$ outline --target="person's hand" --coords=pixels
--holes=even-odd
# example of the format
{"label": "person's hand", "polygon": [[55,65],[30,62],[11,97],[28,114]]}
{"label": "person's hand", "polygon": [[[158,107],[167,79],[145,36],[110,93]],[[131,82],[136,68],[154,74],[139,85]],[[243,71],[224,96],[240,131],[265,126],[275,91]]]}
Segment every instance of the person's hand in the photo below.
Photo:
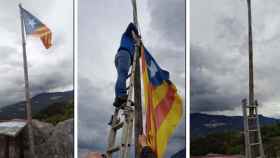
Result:
{"label": "person's hand", "polygon": [[136,34],[133,30],[132,33],[132,35],[134,40],[136,43],[136,45],[140,46],[141,42],[141,37],[137,35]]}
{"label": "person's hand", "polygon": [[145,135],[139,135],[138,140],[138,141],[141,146],[142,147],[143,147],[147,146],[146,137]]}
{"label": "person's hand", "polygon": [[97,152],[89,152],[86,157],[87,158],[103,158],[101,154]]}

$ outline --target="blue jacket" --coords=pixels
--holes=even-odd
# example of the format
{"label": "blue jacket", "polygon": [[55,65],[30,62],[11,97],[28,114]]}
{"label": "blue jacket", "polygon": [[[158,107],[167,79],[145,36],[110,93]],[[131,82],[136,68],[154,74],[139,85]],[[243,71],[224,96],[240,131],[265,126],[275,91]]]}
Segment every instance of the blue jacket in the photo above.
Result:
{"label": "blue jacket", "polygon": [[121,50],[125,50],[129,52],[131,56],[131,58],[133,57],[134,53],[134,43],[135,43],[131,32],[134,31],[138,36],[138,31],[134,24],[132,23],[130,23],[127,28],[125,32],[123,33],[118,51]]}

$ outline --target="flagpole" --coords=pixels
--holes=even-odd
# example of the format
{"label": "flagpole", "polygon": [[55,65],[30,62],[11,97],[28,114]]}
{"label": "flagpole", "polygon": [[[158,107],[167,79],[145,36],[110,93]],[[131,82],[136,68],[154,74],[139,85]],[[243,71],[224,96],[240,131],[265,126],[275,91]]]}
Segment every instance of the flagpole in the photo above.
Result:
{"label": "flagpole", "polygon": [[25,33],[24,27],[24,23],[22,13],[21,11],[22,7],[20,3],[19,6],[20,12],[21,26],[22,40],[23,56],[24,74],[25,84],[25,88],[26,106],[26,111],[28,127],[28,133],[30,149],[30,153],[32,158],[36,158],[36,156],[34,148],[34,138],[32,126],[32,116],[31,107],[30,92],[29,88],[28,73],[27,59],[26,50],[26,45],[25,36],[24,31]]}
{"label": "flagpole", "polygon": [[[136,46],[136,47],[134,55],[137,55],[136,65],[135,69],[134,88],[134,93],[135,111],[135,115],[134,132],[135,154],[135,158],[140,158],[141,148],[140,150],[140,145],[138,141],[138,139],[139,135],[143,134],[143,127],[142,110],[141,93],[141,89],[140,70],[139,56],[140,50],[140,46]],[[133,12],[133,18],[134,24],[137,28],[140,35],[139,23],[138,25],[137,9],[136,0],[132,0]]]}

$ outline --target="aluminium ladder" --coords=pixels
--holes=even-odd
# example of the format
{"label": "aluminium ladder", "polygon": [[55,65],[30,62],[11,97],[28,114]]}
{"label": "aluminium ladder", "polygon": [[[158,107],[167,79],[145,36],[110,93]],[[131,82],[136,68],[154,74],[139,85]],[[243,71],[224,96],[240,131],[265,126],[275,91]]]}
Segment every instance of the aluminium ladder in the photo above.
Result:
{"label": "aluminium ladder", "polygon": [[254,103],[254,105],[248,105],[246,99],[245,99],[243,101],[242,99],[243,108],[244,122],[244,126],[245,146],[245,152],[246,158],[264,158],[265,156],[264,157],[263,145],[261,135],[260,125],[258,113],[257,107],[258,109],[258,104],[256,100]]}
{"label": "aluminium ladder", "polygon": [[[138,60],[139,53],[140,52],[136,50],[138,49],[139,51],[140,45],[135,44],[135,51],[133,59],[133,63],[132,65],[130,78],[128,90],[128,98],[125,106],[124,106],[120,108],[115,108],[115,111],[111,119],[111,127],[108,139],[107,150],[106,152],[107,158],[112,158],[113,153],[120,151],[120,158],[129,158],[129,155],[132,139],[133,122],[134,118],[134,109],[133,105],[132,96],[134,85],[135,72],[136,64],[136,60]],[[121,145],[116,145],[116,141],[117,131],[119,130],[122,129],[121,141]],[[121,116],[120,116],[119,112],[122,112]]]}

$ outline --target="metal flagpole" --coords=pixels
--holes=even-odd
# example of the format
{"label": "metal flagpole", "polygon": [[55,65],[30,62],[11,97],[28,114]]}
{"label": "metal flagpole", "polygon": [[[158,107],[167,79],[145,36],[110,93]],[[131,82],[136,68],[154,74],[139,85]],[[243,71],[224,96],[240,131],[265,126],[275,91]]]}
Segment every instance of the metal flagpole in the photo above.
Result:
{"label": "metal flagpole", "polygon": [[[249,0],[247,0],[248,22],[248,35],[249,59],[249,116],[253,116],[254,114],[254,108],[252,108],[254,103],[254,91],[253,66],[253,52],[252,33],[252,26],[251,5],[251,1]],[[248,117],[246,107],[245,107],[246,119],[245,123],[246,126],[244,134],[245,138],[245,154],[246,158],[251,158],[252,156],[252,152],[250,146],[250,139],[248,123]],[[247,106],[246,104],[245,106]]]}
{"label": "metal flagpole", "polygon": [[29,89],[28,72],[27,60],[26,49],[25,35],[24,33],[25,31],[23,17],[21,10],[22,8],[20,3],[19,5],[20,11],[21,25],[22,39],[23,57],[24,70],[25,88],[26,106],[27,121],[28,125],[28,132],[30,149],[30,153],[32,157],[32,158],[36,158],[36,156],[34,148],[34,138],[32,126],[32,117],[31,106],[30,93]]}
{"label": "metal flagpole", "polygon": [[[253,51],[252,34],[252,24],[251,7],[251,1],[249,0],[247,0],[248,12],[248,30],[249,38],[248,42],[249,48],[249,105],[251,106],[253,105],[255,100],[254,99],[254,83],[253,66]],[[254,112],[253,109],[250,109],[250,115],[253,115]]]}
{"label": "metal flagpole", "polygon": [[[254,97],[254,80],[253,59],[253,46],[252,27],[252,23],[251,4],[251,0],[247,0],[248,22],[248,36],[249,56],[249,106],[248,104],[249,111],[249,115],[248,117],[247,115],[247,111],[246,104],[244,107],[246,110],[242,110],[246,113],[244,116],[246,120],[243,122],[246,123],[244,127],[245,131],[244,133],[245,137],[245,156],[249,158],[254,157],[259,155],[261,158],[265,158],[263,147],[260,128],[258,114],[257,108],[258,108],[257,102]],[[252,128],[256,128],[256,132],[252,130]],[[252,146],[256,144],[258,144],[258,146]],[[252,119],[255,124],[255,126],[252,122]],[[250,118],[251,119],[249,122],[249,116]],[[253,140],[254,142],[251,141]]]}
{"label": "metal flagpole", "polygon": [[[141,89],[140,70],[139,55],[140,51],[140,47],[138,46],[137,45],[135,51],[134,55],[137,55],[136,66],[135,70],[134,87],[134,94],[135,110],[135,114],[134,133],[135,151],[135,158],[140,158],[141,148],[140,150],[140,145],[138,142],[138,137],[143,133],[143,129],[142,110],[141,93]],[[132,0],[133,12],[133,18],[134,24],[137,28],[140,35],[139,25],[138,24],[137,9],[136,0]]]}

